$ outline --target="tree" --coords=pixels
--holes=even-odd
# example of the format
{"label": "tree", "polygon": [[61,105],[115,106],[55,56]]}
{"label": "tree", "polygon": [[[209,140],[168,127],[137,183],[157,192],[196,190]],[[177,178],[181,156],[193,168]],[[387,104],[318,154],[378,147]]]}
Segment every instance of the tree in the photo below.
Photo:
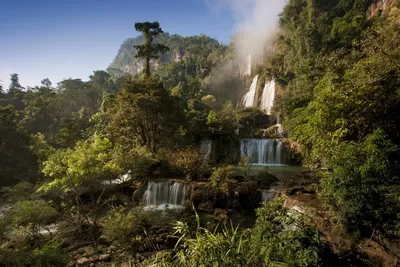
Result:
{"label": "tree", "polygon": [[117,178],[120,170],[117,164],[113,161],[112,146],[111,142],[107,139],[99,136],[95,136],[87,141],[79,141],[74,148],[69,148],[65,150],[59,150],[52,154],[46,162],[42,172],[53,180],[43,186],[38,190],[48,192],[54,189],[61,189],[66,200],[73,196],[75,214],[74,212],[73,216],[74,222],[80,227],[84,221],[89,222],[88,214],[84,213],[82,209],[82,194],[88,195],[92,209],[92,219],[95,226],[97,222],[99,208],[104,205],[107,201],[103,199],[103,194],[107,187],[107,182]]}
{"label": "tree", "polygon": [[50,88],[52,84],[50,80],[47,78],[46,78],[42,80],[41,83],[42,86],[48,88]]}
{"label": "tree", "polygon": [[115,105],[109,112],[110,123],[107,128],[114,143],[119,144],[126,148],[127,150],[131,149],[135,146],[146,146],[151,152],[155,152],[161,147],[172,146],[179,127],[184,123],[183,114],[176,100],[165,90],[160,82],[152,79],[147,79],[137,80],[133,79],[124,84],[123,90],[117,97]]}
{"label": "tree", "polygon": [[11,81],[9,88],[9,90],[16,89],[22,90],[24,87],[21,86],[19,82],[19,78],[18,74],[14,73],[12,74],[10,74],[10,83]]}
{"label": "tree", "polygon": [[162,44],[156,43],[158,44],[153,44],[154,37],[163,32],[158,22],[141,22],[143,23],[137,22],[139,23],[135,23],[135,29],[143,34],[144,40],[144,44],[140,45],[134,46],[137,50],[136,58],[141,58],[145,60],[145,65],[144,72],[147,77],[150,77],[151,73],[150,72],[150,59],[158,59],[160,53],[166,53],[169,49],[168,47]]}
{"label": "tree", "polygon": [[30,138],[18,127],[17,120],[17,114],[15,108],[11,105],[3,107],[0,106],[0,153],[1,157],[0,164],[0,184],[1,186],[14,184],[22,180],[31,180],[37,177],[37,160],[30,150],[29,147]]}

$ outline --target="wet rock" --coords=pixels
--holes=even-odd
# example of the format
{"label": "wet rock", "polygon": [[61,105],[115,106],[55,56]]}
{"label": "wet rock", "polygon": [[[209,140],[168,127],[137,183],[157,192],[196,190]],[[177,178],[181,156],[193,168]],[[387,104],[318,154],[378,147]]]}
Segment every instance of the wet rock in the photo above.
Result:
{"label": "wet rock", "polygon": [[92,264],[95,260],[91,258],[81,257],[83,258],[79,258],[76,262],[77,265],[80,266],[89,266],[91,262]]}
{"label": "wet rock", "polygon": [[108,261],[111,257],[111,255],[109,254],[103,254],[98,256],[98,261]]}
{"label": "wet rock", "polygon": [[206,201],[208,202],[203,202],[199,204],[197,210],[202,211],[209,213],[213,212],[213,203],[210,201]]}
{"label": "wet rock", "polygon": [[223,214],[223,215],[227,215],[228,213],[228,211],[226,209],[216,208],[214,214],[215,215],[218,217],[218,215]]}
{"label": "wet rock", "polygon": [[217,221],[221,222],[222,223],[227,224],[228,222],[228,218],[227,214],[220,213],[220,214],[216,216]]}

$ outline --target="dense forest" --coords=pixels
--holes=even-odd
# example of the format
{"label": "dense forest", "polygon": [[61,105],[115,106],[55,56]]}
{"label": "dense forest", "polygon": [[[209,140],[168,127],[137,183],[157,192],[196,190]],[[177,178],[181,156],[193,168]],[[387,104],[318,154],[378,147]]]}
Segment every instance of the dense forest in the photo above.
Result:
{"label": "dense forest", "polygon": [[[243,72],[249,62],[236,57],[237,47],[233,41],[227,46],[206,35],[186,37],[163,32],[158,22],[135,23],[135,29],[142,35],[125,41],[107,71],[95,70],[88,80],[66,79],[55,85],[46,77],[36,88],[20,85],[18,73],[10,74],[9,88],[0,88],[0,266],[294,266],[398,266],[400,259],[400,112],[400,1],[331,0],[288,0],[279,18],[279,28],[271,43],[265,44],[266,56],[251,63],[251,76]],[[266,92],[274,85],[272,110],[267,112],[258,103],[272,101]],[[254,102],[250,106],[244,103],[250,96]]]}

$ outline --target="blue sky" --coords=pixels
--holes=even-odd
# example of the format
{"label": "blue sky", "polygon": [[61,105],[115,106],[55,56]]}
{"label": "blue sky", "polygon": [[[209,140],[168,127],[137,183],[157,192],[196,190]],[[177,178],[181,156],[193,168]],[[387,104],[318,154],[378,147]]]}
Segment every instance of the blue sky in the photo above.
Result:
{"label": "blue sky", "polygon": [[134,23],[138,21],[159,21],[164,31],[186,36],[204,33],[228,44],[235,23],[231,12],[227,9],[212,10],[205,2],[211,0],[0,0],[0,80],[3,87],[8,88],[10,73],[18,73],[20,77],[20,83],[24,86],[32,86],[39,85],[41,80],[47,77],[55,84],[65,78],[81,78],[85,81],[94,70],[106,69],[114,58],[122,42],[126,39],[137,35],[134,29]]}

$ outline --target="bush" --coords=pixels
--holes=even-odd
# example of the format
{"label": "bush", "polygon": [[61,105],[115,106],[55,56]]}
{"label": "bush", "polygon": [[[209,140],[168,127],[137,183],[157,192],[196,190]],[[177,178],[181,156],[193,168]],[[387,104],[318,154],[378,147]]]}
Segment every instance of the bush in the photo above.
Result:
{"label": "bush", "polygon": [[[198,225],[196,232],[190,233],[187,223],[177,222],[176,227],[177,233],[182,235],[179,242],[175,257],[171,258],[171,253],[159,253],[154,260],[148,260],[145,266],[176,266],[180,267],[195,266],[231,266],[235,267],[244,266],[290,266],[294,267],[307,266],[323,266],[322,256],[328,256],[331,251],[320,239],[319,233],[313,228],[306,225],[303,217],[284,208],[282,199],[275,199],[257,210],[257,221],[253,229],[241,230],[237,227],[226,227],[219,231],[210,231]],[[196,216],[198,224],[200,219]]]}
{"label": "bush", "polygon": [[111,242],[115,241],[116,242],[121,244],[125,244],[130,242],[132,238],[143,233],[147,219],[145,212],[139,208],[135,208],[128,211],[126,208],[117,208],[108,212],[107,216],[105,218],[101,223],[103,229],[103,233],[107,240]]}
{"label": "bush", "polygon": [[57,211],[48,203],[43,200],[38,200],[34,201],[23,201],[16,203],[13,207],[9,212],[12,221],[15,226],[29,226],[32,236],[39,235],[42,228],[45,229],[48,224],[55,220],[57,215]]}
{"label": "bush", "polygon": [[327,174],[322,181],[323,193],[327,201],[333,206],[336,213],[341,220],[343,222],[351,228],[361,230],[367,230],[366,235],[370,235],[370,231],[379,230],[385,231],[394,229],[400,213],[400,202],[391,196],[397,191],[400,185],[400,181],[398,177],[397,163],[391,159],[396,158],[394,154],[398,149],[389,141],[381,130],[377,130],[372,134],[368,135],[364,142],[359,144],[355,142],[343,142],[338,145],[333,156],[329,162],[329,166],[332,172]]}
{"label": "bush", "polygon": [[69,263],[69,258],[66,252],[61,248],[61,244],[56,241],[49,241],[39,248],[36,248],[32,253],[32,261],[35,262],[29,266],[36,267],[44,267],[61,266],[65,266]]}
{"label": "bush", "polygon": [[214,170],[210,178],[211,187],[212,187],[215,192],[220,193],[225,193],[229,192],[230,186],[232,182],[233,172],[233,167],[230,165],[226,166],[225,166],[214,169]]}
{"label": "bush", "polygon": [[200,176],[206,170],[207,166],[205,155],[197,149],[191,148],[186,148],[171,154],[169,158],[171,165],[178,170],[185,174],[188,180],[194,180]]}

